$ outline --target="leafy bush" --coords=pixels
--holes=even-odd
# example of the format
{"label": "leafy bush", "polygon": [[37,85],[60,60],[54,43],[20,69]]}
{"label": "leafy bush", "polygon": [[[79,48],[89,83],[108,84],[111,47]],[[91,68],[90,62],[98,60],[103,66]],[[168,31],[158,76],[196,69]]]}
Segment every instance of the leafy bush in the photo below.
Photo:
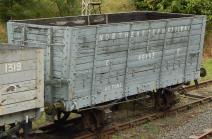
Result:
{"label": "leafy bush", "polygon": [[142,10],[147,10],[162,11],[169,12],[180,13],[197,14],[206,15],[208,16],[208,20],[212,21],[212,0],[134,0],[135,4],[137,8],[137,9]]}

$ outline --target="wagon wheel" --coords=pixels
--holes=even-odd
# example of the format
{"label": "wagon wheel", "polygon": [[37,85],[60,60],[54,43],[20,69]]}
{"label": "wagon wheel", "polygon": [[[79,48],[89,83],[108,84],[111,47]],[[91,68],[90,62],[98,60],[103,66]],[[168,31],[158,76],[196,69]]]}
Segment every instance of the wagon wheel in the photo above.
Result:
{"label": "wagon wheel", "polygon": [[4,135],[5,131],[5,127],[3,126],[1,126],[0,129],[0,138],[6,137]]}
{"label": "wagon wheel", "polygon": [[164,94],[156,93],[155,98],[155,106],[156,110],[162,111],[166,109],[166,104],[167,106],[166,101],[166,100],[163,95]]}
{"label": "wagon wheel", "polygon": [[103,113],[103,112],[96,110],[90,110],[92,111],[87,111],[82,113],[82,118],[83,128],[87,130],[93,131],[100,130],[104,127],[104,121],[105,117]]}
{"label": "wagon wheel", "polygon": [[3,139],[18,139],[19,133],[19,127],[18,129],[14,123],[13,124],[9,124],[9,126],[10,126],[8,130],[6,132],[5,126],[1,126],[0,129],[0,138]]}
{"label": "wagon wheel", "polygon": [[57,112],[55,122],[55,124],[61,124],[65,122],[68,118],[70,116],[70,112],[69,112],[59,111],[61,112]]}
{"label": "wagon wheel", "polygon": [[165,89],[158,91],[155,95],[155,106],[156,110],[164,111],[170,109],[173,104],[175,104],[175,97],[174,92],[170,91],[172,90],[166,89]]}

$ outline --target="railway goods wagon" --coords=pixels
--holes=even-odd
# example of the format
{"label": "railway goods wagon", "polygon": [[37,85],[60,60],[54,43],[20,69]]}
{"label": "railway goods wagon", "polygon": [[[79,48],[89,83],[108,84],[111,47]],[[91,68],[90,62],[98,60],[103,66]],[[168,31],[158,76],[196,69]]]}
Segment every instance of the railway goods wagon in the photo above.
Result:
{"label": "railway goods wagon", "polygon": [[[4,45],[0,48],[0,138],[6,135],[5,133],[12,134],[8,132],[3,133],[5,130],[4,125],[11,125],[11,128],[16,128],[16,129],[20,128],[23,123],[28,123],[39,116],[40,112],[42,112],[44,108],[44,96],[43,98],[44,92],[44,62],[43,60],[44,50],[40,48],[27,48]],[[16,122],[18,124],[15,126]]]}
{"label": "railway goods wagon", "polygon": [[49,104],[55,104],[54,107],[58,107],[58,102],[63,105],[64,111],[73,111],[81,109],[92,108],[97,105],[129,97],[144,92],[158,90],[198,79],[200,75],[201,62],[204,36],[205,32],[206,17],[202,15],[194,15],[167,13],[150,12],[136,12],[83,16],[25,20],[13,21],[8,22],[8,31],[9,43],[32,47],[40,46],[45,48],[45,101]]}

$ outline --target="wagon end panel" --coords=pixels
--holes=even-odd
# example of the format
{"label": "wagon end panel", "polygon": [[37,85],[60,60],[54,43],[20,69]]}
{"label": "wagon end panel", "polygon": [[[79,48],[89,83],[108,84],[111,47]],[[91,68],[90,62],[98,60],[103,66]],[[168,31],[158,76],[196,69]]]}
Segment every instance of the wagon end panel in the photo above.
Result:
{"label": "wagon end panel", "polygon": [[49,78],[50,75],[54,78],[61,78],[62,71],[61,67],[64,59],[63,55],[64,47],[64,32],[65,28],[61,27],[54,27],[48,26],[36,25],[24,23],[20,23],[11,21],[7,23],[8,27],[8,40],[10,44],[16,44],[17,46],[34,47],[40,47],[45,49],[45,54],[44,52],[45,60],[45,78]]}
{"label": "wagon end panel", "polygon": [[200,77],[200,69],[202,65],[202,61],[204,44],[204,40],[206,23],[206,16],[197,16],[192,19],[191,18],[190,32],[188,36],[188,44],[187,49],[185,66],[184,68],[185,82],[187,81],[198,80]]}
{"label": "wagon end panel", "polygon": [[56,27],[40,25],[36,25],[24,23],[20,23],[11,21],[7,23],[8,27],[8,39],[10,44],[20,45],[26,47],[39,47],[44,48],[44,69],[45,81],[47,84],[45,87],[45,100],[50,103],[54,102],[55,95],[57,95],[54,90],[58,89],[58,87],[54,88],[56,86],[48,83],[51,82],[55,80],[61,80],[63,75],[62,76],[64,61],[65,61],[64,52],[65,44],[64,40],[64,36],[65,28],[61,27]]}
{"label": "wagon end panel", "polygon": [[42,58],[43,53],[41,49],[37,50],[31,49],[13,49],[9,50],[5,49],[6,50],[0,50],[0,87],[0,115],[2,117],[9,114],[15,115],[18,113],[25,111],[31,111],[31,113],[34,113],[42,111],[44,106],[43,97],[43,84],[44,82],[42,73],[43,71],[43,60],[38,58]]}
{"label": "wagon end panel", "polygon": [[[184,83],[190,81],[197,79],[200,77],[200,72],[202,52],[203,48],[202,39],[204,38],[205,22],[205,16],[193,16],[195,17],[175,20],[177,19],[169,20],[169,22],[167,28],[167,32],[165,36],[164,47],[162,53],[161,69],[160,72],[159,76],[160,80],[160,87],[162,88],[176,84]],[[174,45],[174,50],[173,48]]]}

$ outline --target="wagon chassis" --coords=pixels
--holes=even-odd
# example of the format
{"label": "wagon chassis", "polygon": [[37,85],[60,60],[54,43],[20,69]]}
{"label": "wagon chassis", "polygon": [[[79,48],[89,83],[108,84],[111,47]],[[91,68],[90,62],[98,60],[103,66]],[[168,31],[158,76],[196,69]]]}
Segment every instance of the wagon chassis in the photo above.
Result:
{"label": "wagon chassis", "polygon": [[[188,94],[186,93],[197,89],[195,85],[191,85],[193,86],[187,86],[180,89],[180,94],[184,94],[185,96],[190,98],[194,100],[193,102],[185,104],[181,106],[175,107],[173,109],[162,112],[156,112],[151,114],[143,115],[145,116],[140,116],[129,121],[120,123],[110,123],[110,126],[108,126],[101,128],[97,130],[89,131],[91,130],[81,130],[81,132],[77,132],[72,136],[71,134],[71,138],[78,139],[89,139],[93,138],[102,139],[109,139],[115,134],[118,132],[127,130],[127,129],[139,126],[139,125],[153,121],[162,118],[169,116],[174,115],[177,113],[181,113],[190,110],[199,106],[207,104],[212,102],[212,96],[206,97],[201,96],[197,95],[193,95],[190,93]],[[33,132],[29,135],[32,137],[35,136],[41,136],[42,138],[42,134],[51,134],[57,133],[58,127],[54,125],[56,124],[49,123],[48,125],[44,125],[38,128],[44,132],[39,134]],[[63,124],[64,127],[68,128],[79,123],[81,120],[81,118],[75,118],[77,119],[73,119],[69,120]],[[199,84],[199,88],[203,88],[212,85],[212,80],[211,80]],[[148,113],[148,108],[147,111]]]}
{"label": "wagon chassis", "polygon": [[[212,96],[206,97],[202,97],[194,95],[192,95],[191,98],[195,98],[196,100],[193,102],[186,104],[182,106],[179,106],[167,111],[153,114],[148,115],[143,117],[135,118],[135,119],[128,122],[125,122],[121,124],[115,124],[110,127],[100,130],[101,131],[97,130],[96,132],[88,132],[86,131],[78,136],[78,135],[75,136],[74,139],[89,139],[93,138],[104,139],[110,139],[114,134],[118,132],[127,130],[127,129],[135,127],[140,125],[141,124],[147,123],[164,117],[172,115],[177,113],[184,112],[191,109],[201,105],[207,104],[212,102]],[[179,91],[185,95],[187,95],[187,93],[188,92],[194,90],[195,90],[198,88],[194,85],[183,88],[182,87]],[[210,129],[208,132],[198,137],[198,136],[194,139],[203,139],[207,137],[211,136],[212,133]],[[205,87],[212,84],[212,80],[211,80],[199,84],[199,87]],[[189,97],[191,95],[189,94],[188,94]]]}

